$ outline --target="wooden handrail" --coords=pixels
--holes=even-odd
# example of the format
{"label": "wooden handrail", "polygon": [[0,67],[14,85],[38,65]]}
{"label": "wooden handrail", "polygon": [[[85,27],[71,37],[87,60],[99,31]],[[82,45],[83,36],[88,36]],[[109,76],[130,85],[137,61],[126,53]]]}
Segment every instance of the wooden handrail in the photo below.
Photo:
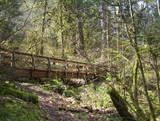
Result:
{"label": "wooden handrail", "polygon": [[[74,61],[70,60],[61,59],[52,57],[44,56],[36,55],[22,52],[15,51],[14,50],[15,54],[24,55],[28,56],[32,56],[40,58],[46,58],[47,59],[48,58],[59,61],[64,61],[72,63],[76,63],[75,64],[77,63],[87,65],[92,65],[92,64],[81,62]],[[0,51],[1,50],[12,53],[13,51],[8,49],[5,49],[0,47]]]}
{"label": "wooden handrail", "polygon": [[[42,71],[42,70],[47,72],[49,77],[51,72],[51,74],[52,76],[53,73],[59,73],[59,72],[63,73],[63,77],[67,77],[68,74],[71,73],[70,75],[77,73],[77,78],[80,76],[84,75],[87,76],[94,75],[94,76],[107,71],[109,72],[107,69],[109,68],[106,66],[97,65],[86,63],[73,61],[62,59],[55,58],[51,57],[35,55],[27,53],[20,52],[8,50],[9,49],[0,48],[0,50],[1,50],[8,53],[10,59],[11,56],[11,60],[9,60],[11,64],[11,67],[13,67],[17,69],[21,69],[25,70],[26,69],[31,70],[31,76],[33,76],[34,72],[32,71],[38,71],[36,70]],[[21,67],[22,64],[24,64],[24,68],[23,66]],[[23,59],[21,58],[22,56],[23,58]],[[58,69],[57,67],[58,64]],[[53,65],[55,66],[52,66]]]}

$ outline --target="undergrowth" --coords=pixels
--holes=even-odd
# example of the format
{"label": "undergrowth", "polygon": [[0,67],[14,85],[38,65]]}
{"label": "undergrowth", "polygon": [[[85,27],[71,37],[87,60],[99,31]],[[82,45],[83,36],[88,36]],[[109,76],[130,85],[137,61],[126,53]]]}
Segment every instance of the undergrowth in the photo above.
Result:
{"label": "undergrowth", "polygon": [[28,102],[33,102],[31,103],[37,104],[38,102],[38,96],[34,94],[23,91],[19,88],[13,83],[7,81],[0,84],[0,95],[3,96],[7,96],[8,95],[13,96],[17,98],[21,99]]}
{"label": "undergrowth", "polygon": [[43,85],[41,86],[46,90],[50,91],[54,91],[54,92],[58,93],[67,97],[74,97],[76,99],[80,99],[80,96],[77,88],[73,87],[74,86],[65,85],[61,79],[50,79],[50,81],[48,81]]}
{"label": "undergrowth", "polygon": [[45,118],[45,114],[44,113],[37,104],[38,102],[38,96],[32,93],[29,93],[24,91],[13,82],[5,81],[1,81],[0,86],[0,121],[47,121],[47,118]]}
{"label": "undergrowth", "polygon": [[9,97],[4,96],[2,97],[1,95],[0,102],[0,121],[47,121],[47,119],[45,119],[44,115],[45,115],[43,111],[36,105],[31,103],[28,103],[22,100],[17,99],[19,98]]}

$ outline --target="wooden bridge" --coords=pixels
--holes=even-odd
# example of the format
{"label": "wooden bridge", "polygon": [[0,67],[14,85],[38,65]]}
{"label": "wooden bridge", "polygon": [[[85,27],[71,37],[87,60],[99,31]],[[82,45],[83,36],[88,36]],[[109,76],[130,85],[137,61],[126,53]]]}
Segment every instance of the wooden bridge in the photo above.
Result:
{"label": "wooden bridge", "polygon": [[91,64],[73,61],[60,59],[55,58],[51,57],[39,56],[26,53],[18,52],[0,48],[0,66],[6,68],[10,68],[13,70],[13,74],[15,78],[59,78],[80,78],[78,79],[85,78],[93,78],[101,75],[108,72],[108,67],[104,66],[100,66]]}

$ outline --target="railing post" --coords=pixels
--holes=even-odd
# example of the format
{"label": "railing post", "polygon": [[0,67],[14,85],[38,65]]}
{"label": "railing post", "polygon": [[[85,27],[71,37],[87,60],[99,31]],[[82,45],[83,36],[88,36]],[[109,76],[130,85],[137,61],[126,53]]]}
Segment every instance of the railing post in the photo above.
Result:
{"label": "railing post", "polygon": [[48,62],[48,71],[51,71],[51,65],[50,58],[47,58]]}
{"label": "railing post", "polygon": [[80,71],[78,63],[77,64],[77,71],[78,69],[77,74],[77,78],[79,78],[79,73]]}
{"label": "railing post", "polygon": [[94,73],[94,79],[96,76],[96,65],[93,65]]}
{"label": "railing post", "polygon": [[35,70],[35,62],[34,55],[31,56],[32,60],[32,70]]}
{"label": "railing post", "polygon": [[68,64],[66,62],[66,58],[65,60],[65,64],[64,68],[65,78],[67,78],[67,70],[68,66],[67,68]]}
{"label": "railing post", "polygon": [[1,54],[1,50],[0,52],[0,66],[2,64],[3,58]]}
{"label": "railing post", "polygon": [[74,76],[73,70],[75,69],[75,65],[74,64],[69,67],[72,69],[71,72],[71,78],[75,77]]}
{"label": "railing post", "polygon": [[49,56],[47,59],[48,61],[48,79],[50,76],[51,68],[51,64]]}
{"label": "railing post", "polygon": [[12,52],[11,61],[11,67],[15,68],[15,52]]}
{"label": "railing post", "polygon": [[87,80],[87,74],[88,76],[87,69],[87,64],[85,67],[85,71],[84,69],[85,73],[85,77]]}
{"label": "railing post", "polygon": [[31,55],[32,63],[31,61],[32,65],[31,74],[31,79],[33,76],[33,72],[35,69],[35,62],[34,55]]}

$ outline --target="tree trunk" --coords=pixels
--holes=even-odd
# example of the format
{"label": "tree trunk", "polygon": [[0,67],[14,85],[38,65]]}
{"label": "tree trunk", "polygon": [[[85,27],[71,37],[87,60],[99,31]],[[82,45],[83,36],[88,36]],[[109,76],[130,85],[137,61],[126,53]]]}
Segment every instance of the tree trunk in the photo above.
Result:
{"label": "tree trunk", "polygon": [[134,106],[136,110],[136,114],[139,121],[143,121],[146,120],[146,121],[150,118],[146,117],[146,116],[142,109],[141,108],[139,104],[138,95],[138,73],[139,63],[137,59],[135,65],[135,66],[133,70],[133,83],[132,94],[130,94],[131,96],[131,98],[133,102]]}
{"label": "tree trunk", "polygon": [[101,58],[104,58],[104,50],[106,46],[106,43],[108,46],[108,38],[107,34],[108,36],[107,27],[107,6],[105,2],[106,1],[102,1],[100,10],[101,18],[101,28],[102,32],[101,41]]}
{"label": "tree trunk", "polygon": [[160,0],[157,0],[157,6],[159,17],[160,15]]}
{"label": "tree trunk", "polygon": [[139,68],[142,76],[142,80],[144,88],[145,94],[149,107],[151,115],[152,120],[155,121],[156,121],[155,111],[154,110],[153,105],[149,96],[146,82],[146,78],[144,72],[144,70],[142,62],[141,55],[140,56],[137,40],[137,29],[135,21],[133,14],[133,11],[132,4],[131,0],[128,0],[129,9],[132,22],[133,30],[133,32],[134,38],[130,38],[130,41],[135,50],[138,60],[139,64]]}
{"label": "tree trunk", "polygon": [[79,38],[79,49],[83,51],[84,51],[85,46],[84,39],[83,27],[84,23],[83,24],[82,20],[79,20],[82,18],[79,18],[78,22],[78,26]]}
{"label": "tree trunk", "polygon": [[108,92],[114,105],[116,108],[119,114],[123,119],[125,121],[136,121],[133,116],[129,113],[128,108],[126,102],[118,93],[113,87],[109,92]]}
{"label": "tree trunk", "polygon": [[[141,57],[139,53],[138,49],[136,49],[137,56],[139,61],[140,67],[139,65],[142,77],[143,84],[145,92],[145,96],[146,96],[150,111],[151,115],[153,121],[156,121],[156,118],[154,109],[150,98],[148,92],[147,87],[146,80],[144,72],[143,65],[141,59]],[[137,47],[136,46],[136,48],[137,48]]]}
{"label": "tree trunk", "polygon": [[44,11],[43,16],[42,29],[42,35],[41,42],[40,55],[44,55],[44,39],[45,29],[46,15],[47,7],[48,3],[47,0],[45,0]]}
{"label": "tree trunk", "polygon": [[62,11],[63,7],[61,2],[60,9],[60,19],[61,33],[61,56],[63,59],[65,55],[64,52],[64,40],[63,27],[63,9]]}
{"label": "tree trunk", "polygon": [[133,95],[134,103],[135,101],[136,105],[139,105],[138,96],[138,79],[137,81],[138,71],[139,65],[138,61],[136,61],[135,66],[133,72]]}
{"label": "tree trunk", "polygon": [[[156,75],[157,81],[157,90],[159,101],[160,104],[160,76],[159,72],[158,63],[157,55],[153,54],[155,53],[153,52],[151,46],[150,48],[149,46],[150,55],[152,59],[152,64],[151,65]],[[150,46],[149,41],[148,44]]]}

